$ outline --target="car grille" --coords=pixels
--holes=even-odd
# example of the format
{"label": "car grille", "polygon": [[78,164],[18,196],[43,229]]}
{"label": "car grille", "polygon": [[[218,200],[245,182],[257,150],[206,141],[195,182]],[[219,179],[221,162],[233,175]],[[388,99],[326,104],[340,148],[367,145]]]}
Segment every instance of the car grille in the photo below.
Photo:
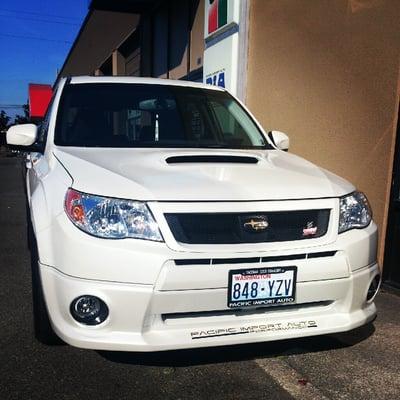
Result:
{"label": "car grille", "polygon": [[[326,234],[329,222],[330,210],[326,209],[318,210],[305,210],[270,212],[242,213],[168,213],[164,215],[175,238],[178,242],[190,244],[229,244],[275,242],[304,240],[321,237]],[[264,225],[260,228],[258,224],[261,220]]]}

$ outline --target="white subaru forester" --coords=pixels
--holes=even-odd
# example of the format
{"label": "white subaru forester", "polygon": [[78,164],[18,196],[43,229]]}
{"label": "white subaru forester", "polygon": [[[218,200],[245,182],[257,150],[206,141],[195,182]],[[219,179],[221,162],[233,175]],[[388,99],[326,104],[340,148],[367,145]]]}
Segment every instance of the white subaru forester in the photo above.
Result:
{"label": "white subaru forester", "polygon": [[36,337],[44,343],[53,343],[59,338],[71,345],[84,348],[132,351],[150,351],[258,342],[348,331],[372,321],[377,313],[373,300],[380,285],[380,274],[376,259],[377,231],[366,197],[347,181],[288,152],[289,138],[279,131],[265,132],[246,108],[225,90],[192,82],[120,77],[72,77],[59,82],[41,127],[30,124],[11,127],[7,134],[7,143],[30,153],[26,177],[30,246],[32,257],[34,315]]}

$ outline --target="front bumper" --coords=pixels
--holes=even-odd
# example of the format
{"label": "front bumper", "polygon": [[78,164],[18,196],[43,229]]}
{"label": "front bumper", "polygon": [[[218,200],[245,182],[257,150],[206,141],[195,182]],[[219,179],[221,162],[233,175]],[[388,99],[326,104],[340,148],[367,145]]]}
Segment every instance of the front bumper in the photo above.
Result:
{"label": "front bumper", "polygon": [[[194,290],[158,290],[152,285],[143,285],[96,281],[71,277],[45,265],[40,266],[42,280],[51,321],[55,331],[66,343],[77,347],[104,350],[135,351],[154,351],[251,343],[341,332],[354,329],[373,320],[376,314],[376,308],[373,302],[366,302],[367,290],[373,278],[379,274],[379,267],[375,264],[357,270],[345,278],[303,282],[297,284],[297,304],[289,307],[279,307],[240,311],[226,310],[227,288]],[[84,326],[73,320],[69,310],[71,301],[81,294],[91,294],[99,297],[107,303],[110,311],[108,319],[99,326]]]}
{"label": "front bumper", "polygon": [[[39,250],[42,283],[51,321],[57,334],[66,342],[77,347],[112,350],[151,351],[257,342],[331,333],[350,330],[366,323],[375,317],[375,305],[366,302],[367,290],[372,280],[380,272],[376,263],[377,227],[373,222],[365,229],[348,231],[338,236],[338,199],[322,199],[305,201],[230,203],[151,203],[150,207],[160,227],[166,243],[159,243],[133,239],[115,240],[99,239],[86,234],[75,227],[64,213],[58,214],[49,228],[36,233]],[[164,218],[165,212],[234,212],[283,209],[332,209],[332,216],[327,234],[323,237],[291,242],[223,245],[186,245],[175,241]],[[227,291],[229,270],[259,268],[277,266],[297,266],[296,304],[292,306],[239,311],[227,308]],[[109,317],[102,325],[88,327],[77,323],[70,314],[70,305],[73,299],[84,294],[98,296],[109,306]]]}

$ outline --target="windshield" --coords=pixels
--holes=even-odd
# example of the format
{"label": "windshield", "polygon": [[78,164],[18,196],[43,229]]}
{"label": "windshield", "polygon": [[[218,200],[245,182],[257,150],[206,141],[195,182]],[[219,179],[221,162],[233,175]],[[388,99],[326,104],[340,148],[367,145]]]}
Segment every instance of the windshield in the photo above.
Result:
{"label": "windshield", "polygon": [[240,104],[226,92],[199,88],[164,85],[105,83],[71,84],[64,88],[59,108],[55,133],[55,144],[62,146],[95,147],[155,147],[216,148],[247,149],[254,148],[263,149],[269,147],[261,132]]}

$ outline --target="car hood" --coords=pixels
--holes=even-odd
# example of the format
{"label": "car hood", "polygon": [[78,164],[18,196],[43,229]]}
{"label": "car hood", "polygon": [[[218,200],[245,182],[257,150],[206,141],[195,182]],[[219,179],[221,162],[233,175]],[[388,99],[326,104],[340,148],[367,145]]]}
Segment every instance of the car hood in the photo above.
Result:
{"label": "car hood", "polygon": [[[72,177],[74,189],[84,192],[113,197],[152,201],[243,201],[317,198],[342,196],[354,190],[354,186],[343,179],[295,155],[276,150],[260,151],[247,150],[187,149],[118,149],[58,147],[54,151],[54,155]],[[234,157],[251,157],[254,163],[242,163],[247,160],[233,158],[212,160],[209,156]],[[179,163],[167,163],[169,157],[178,157]],[[191,156],[204,156],[200,160]]]}

